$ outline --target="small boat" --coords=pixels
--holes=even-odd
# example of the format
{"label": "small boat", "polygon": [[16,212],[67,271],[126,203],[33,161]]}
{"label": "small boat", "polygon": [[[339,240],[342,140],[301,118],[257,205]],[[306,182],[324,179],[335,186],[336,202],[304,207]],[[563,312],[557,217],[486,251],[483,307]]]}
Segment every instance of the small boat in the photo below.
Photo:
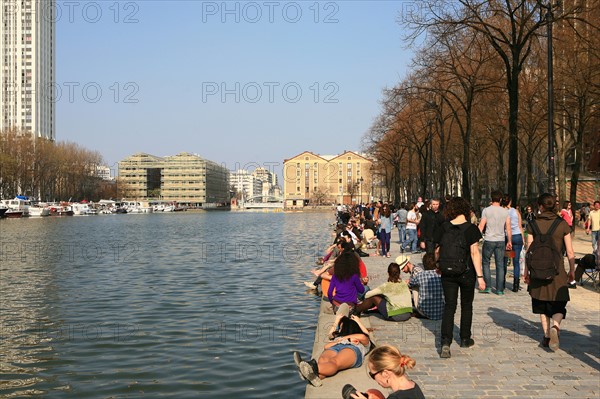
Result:
{"label": "small boat", "polygon": [[4,217],[9,218],[20,218],[24,215],[23,211],[13,210],[14,209],[9,209],[4,213]]}
{"label": "small boat", "polygon": [[5,216],[5,214],[8,209],[8,208],[0,206],[0,218],[6,217]]}
{"label": "small boat", "polygon": [[28,198],[23,196],[17,196],[11,200],[4,200],[0,201],[4,208],[9,208],[5,213],[5,217],[16,218],[29,215],[30,202]]}
{"label": "small boat", "polygon": [[54,205],[50,207],[50,215],[53,216],[73,216],[74,214],[73,210],[72,210],[71,206],[67,205]]}
{"label": "small boat", "polygon": [[49,216],[50,214],[50,208],[41,204],[37,204],[29,207],[29,216],[32,217],[40,217]]}

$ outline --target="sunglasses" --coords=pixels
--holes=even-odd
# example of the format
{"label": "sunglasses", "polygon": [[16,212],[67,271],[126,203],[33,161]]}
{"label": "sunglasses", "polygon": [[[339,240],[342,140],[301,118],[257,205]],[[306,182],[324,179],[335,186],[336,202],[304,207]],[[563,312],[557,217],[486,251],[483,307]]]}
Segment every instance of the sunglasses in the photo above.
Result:
{"label": "sunglasses", "polygon": [[385,370],[382,370],[378,371],[374,373],[373,374],[370,370],[368,373],[371,378],[371,379],[375,379],[375,376],[384,371]]}

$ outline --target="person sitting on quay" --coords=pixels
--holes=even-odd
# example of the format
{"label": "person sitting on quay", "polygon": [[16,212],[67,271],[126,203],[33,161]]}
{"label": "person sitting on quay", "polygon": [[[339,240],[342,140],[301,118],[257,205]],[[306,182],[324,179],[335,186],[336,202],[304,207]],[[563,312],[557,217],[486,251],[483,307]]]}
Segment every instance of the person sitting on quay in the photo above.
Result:
{"label": "person sitting on quay", "polygon": [[317,360],[313,359],[306,361],[302,360],[298,352],[294,352],[294,361],[302,378],[307,381],[312,385],[318,387],[322,385],[322,380],[332,376],[345,369],[356,368],[361,366],[366,355],[372,348],[371,338],[367,329],[356,316],[348,317],[339,313],[334,324],[333,341],[324,345],[324,350]]}
{"label": "person sitting on quay", "polygon": [[[388,399],[426,399],[419,385],[415,382],[409,379],[406,374],[407,370],[415,368],[416,361],[409,356],[402,354],[398,348],[388,345],[384,345],[374,349],[368,357],[367,366],[367,371],[370,377],[376,381],[381,387],[390,389],[393,391],[388,397]],[[365,396],[359,391],[349,396],[354,399],[366,399],[379,398],[383,396],[380,392],[374,393],[369,393],[369,397]]]}
{"label": "person sitting on quay", "polygon": [[441,276],[438,271],[434,254],[425,254],[423,257],[424,272],[416,273],[408,280],[408,286],[413,290],[414,312],[416,316],[433,320],[440,320],[442,317],[445,303],[444,298]]}
{"label": "person sitting on quay", "polygon": [[[423,265],[420,264],[414,265],[407,256],[401,255],[395,258],[395,262],[401,266],[401,271],[404,273],[409,274],[409,279],[406,280],[407,285],[411,278],[424,270]],[[418,293],[419,287],[414,287],[410,289],[412,294],[413,303],[417,303],[418,297]]]}
{"label": "person sitting on quay", "polygon": [[333,273],[327,294],[328,299],[332,305],[334,313],[348,316],[350,312],[356,305],[358,301],[358,296],[367,292],[368,288],[361,279],[360,274],[360,259],[353,251],[345,249],[334,262]]}
{"label": "person sitting on quay", "polygon": [[[367,272],[366,266],[358,254],[356,254],[354,246],[348,234],[342,233],[342,235],[339,239],[338,250],[338,255],[334,258],[327,261],[320,269],[311,271],[316,277],[315,282],[305,281],[304,284],[312,290],[316,290],[323,279],[330,280],[333,274],[333,267],[336,259],[343,251],[353,252],[358,257],[360,277],[362,283],[367,286],[369,279]],[[358,296],[362,299],[363,294]]]}
{"label": "person sitting on quay", "polygon": [[368,291],[365,295],[364,301],[357,305],[355,309],[355,314],[359,314],[375,306],[377,307],[377,311],[387,320],[400,322],[405,321],[411,318],[412,307],[410,291],[406,283],[400,277],[400,266],[396,263],[390,263],[388,267],[388,281],[376,288]]}

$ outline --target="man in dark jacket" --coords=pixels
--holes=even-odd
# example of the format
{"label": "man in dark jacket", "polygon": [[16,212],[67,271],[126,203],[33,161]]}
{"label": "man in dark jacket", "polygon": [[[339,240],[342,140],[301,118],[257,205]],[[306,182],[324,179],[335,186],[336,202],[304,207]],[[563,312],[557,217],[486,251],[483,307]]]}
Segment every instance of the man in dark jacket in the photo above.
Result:
{"label": "man in dark jacket", "polygon": [[433,240],[436,230],[439,229],[444,219],[440,211],[440,203],[439,199],[431,199],[430,209],[423,213],[420,224],[421,240],[424,245],[424,248],[427,254],[435,254],[435,245]]}

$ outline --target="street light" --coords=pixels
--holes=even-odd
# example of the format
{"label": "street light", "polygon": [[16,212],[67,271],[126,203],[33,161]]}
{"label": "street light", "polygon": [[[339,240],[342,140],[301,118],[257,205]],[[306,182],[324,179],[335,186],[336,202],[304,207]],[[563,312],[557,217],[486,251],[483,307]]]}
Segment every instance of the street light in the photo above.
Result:
{"label": "street light", "polygon": [[553,92],[553,46],[552,42],[553,34],[552,30],[553,20],[552,6],[551,1],[548,1],[548,6],[543,6],[540,1],[540,7],[548,9],[545,16],[547,25],[547,54],[548,70],[547,72],[548,102],[547,106],[548,108],[548,177],[549,181],[548,190],[552,195],[556,197],[555,178],[554,155],[554,136],[553,115],[554,111]]}
{"label": "street light", "polygon": [[357,180],[357,184],[359,185],[359,189],[360,199],[359,201],[361,205],[363,203],[362,198],[362,184],[364,180],[362,176],[358,179]]}

